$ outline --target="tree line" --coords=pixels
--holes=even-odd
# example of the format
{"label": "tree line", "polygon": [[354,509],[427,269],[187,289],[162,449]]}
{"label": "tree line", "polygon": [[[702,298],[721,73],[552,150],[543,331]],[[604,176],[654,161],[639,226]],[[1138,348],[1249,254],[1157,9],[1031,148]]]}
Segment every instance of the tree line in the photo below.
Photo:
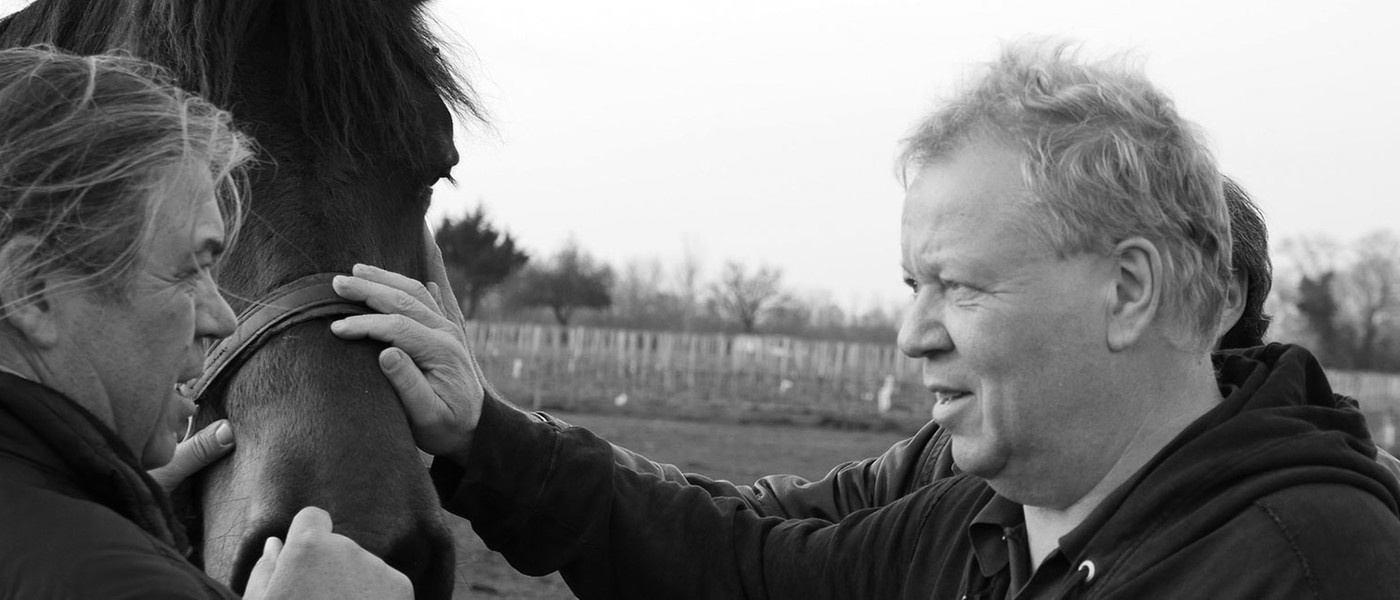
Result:
{"label": "tree line", "polygon": [[1326,367],[1345,370],[1400,372],[1400,234],[1383,228],[1347,243],[1325,236],[1303,236],[1282,240],[1275,256],[1275,286],[1266,307],[1276,318],[1270,337],[1277,340],[1296,341],[1312,349]]}
{"label": "tree line", "polygon": [[[674,331],[768,333],[822,339],[890,343],[895,339],[901,306],[874,306],[858,312],[844,309],[828,297],[796,294],[784,284],[782,271],[777,267],[726,261],[715,278],[705,279],[699,255],[688,247],[678,262],[667,266],[655,260],[638,260],[615,268],[595,258],[573,241],[551,255],[533,258],[487,220],[482,208],[460,219],[443,221],[436,234],[456,293],[468,318]],[[1268,340],[1302,343],[1314,352],[1327,368],[1400,373],[1400,235],[1390,230],[1379,230],[1346,244],[1325,236],[1304,236],[1282,240],[1273,250],[1274,283],[1265,309],[1275,318]]]}
{"label": "tree line", "polygon": [[572,240],[550,256],[532,257],[510,235],[490,223],[481,207],[459,219],[445,219],[434,232],[454,291],[467,318],[674,331],[763,333],[824,339],[891,342],[897,329],[898,307],[877,306],[858,311],[845,309],[828,297],[817,294],[799,295],[784,285],[782,270],[771,265],[748,265],[736,260],[725,261],[715,279],[705,279],[699,254],[688,247],[677,264],[664,265],[658,260],[635,260],[618,268],[602,262]]}

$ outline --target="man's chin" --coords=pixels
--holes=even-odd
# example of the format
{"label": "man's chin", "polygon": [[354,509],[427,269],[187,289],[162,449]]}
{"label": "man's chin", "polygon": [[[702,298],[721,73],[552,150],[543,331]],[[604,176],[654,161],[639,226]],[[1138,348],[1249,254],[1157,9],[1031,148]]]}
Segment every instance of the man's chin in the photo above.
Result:
{"label": "man's chin", "polygon": [[183,435],[183,431],[179,434],[168,435],[168,441],[162,440],[153,440],[145,449],[140,458],[142,469],[149,470],[165,466],[173,460],[175,452],[176,442]]}
{"label": "man's chin", "polygon": [[996,476],[1002,469],[1005,463],[1004,459],[999,459],[971,440],[954,438],[952,442],[952,454],[953,462],[961,472],[976,476],[985,479],[990,479]]}

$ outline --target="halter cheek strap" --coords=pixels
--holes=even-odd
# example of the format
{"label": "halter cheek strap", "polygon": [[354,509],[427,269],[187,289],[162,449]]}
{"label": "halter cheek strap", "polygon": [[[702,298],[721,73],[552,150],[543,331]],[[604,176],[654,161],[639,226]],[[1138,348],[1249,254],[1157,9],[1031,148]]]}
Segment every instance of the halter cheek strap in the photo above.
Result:
{"label": "halter cheek strap", "polygon": [[195,383],[191,391],[197,405],[203,403],[215,392],[262,346],[276,336],[292,327],[317,318],[366,314],[372,312],[364,305],[343,299],[333,290],[331,282],[336,273],[317,273],[299,278],[277,288],[244,310],[238,317],[238,324],[233,334],[223,339],[207,350],[202,374]]}

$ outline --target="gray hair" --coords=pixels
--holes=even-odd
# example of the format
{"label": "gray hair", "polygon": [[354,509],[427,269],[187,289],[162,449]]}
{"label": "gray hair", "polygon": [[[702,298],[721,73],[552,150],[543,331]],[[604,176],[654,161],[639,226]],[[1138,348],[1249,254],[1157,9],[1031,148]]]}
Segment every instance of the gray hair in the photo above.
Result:
{"label": "gray hair", "polygon": [[1195,126],[1179,116],[1171,100],[1122,59],[1090,63],[1077,61],[1068,45],[1024,44],[1008,47],[979,79],[924,120],[907,140],[900,158],[901,176],[955,152],[975,138],[1001,141],[1022,154],[1022,175],[1029,192],[1026,224],[1063,258],[1082,253],[1109,254],[1117,243],[1137,235],[1152,241],[1162,253],[1165,283],[1162,296],[1165,314],[1187,332],[1167,331],[1174,344],[1190,349],[1212,346],[1231,280],[1230,220],[1222,194],[1222,177]]}
{"label": "gray hair", "polygon": [[214,182],[219,208],[225,219],[227,243],[231,244],[241,222],[241,189],[244,185],[243,168],[253,154],[251,141],[233,128],[230,114],[175,86],[166,70],[127,55],[73,56],[46,46],[0,50],[0,245],[25,235],[37,241],[0,265],[0,284],[35,273],[59,273],[73,277],[64,286],[97,290],[106,298],[125,299],[131,278],[153,236],[157,211],[170,195],[171,174],[178,169],[207,168]]}

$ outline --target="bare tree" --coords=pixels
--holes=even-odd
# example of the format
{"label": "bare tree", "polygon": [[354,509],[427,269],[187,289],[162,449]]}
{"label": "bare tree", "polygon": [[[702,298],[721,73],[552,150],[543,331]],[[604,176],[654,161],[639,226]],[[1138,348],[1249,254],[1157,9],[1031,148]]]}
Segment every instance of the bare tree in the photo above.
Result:
{"label": "bare tree", "polygon": [[683,252],[675,272],[677,295],[681,304],[682,314],[682,331],[691,331],[694,327],[695,318],[700,302],[700,274],[702,267],[702,260],[698,246],[692,238],[687,237],[683,242]]}
{"label": "bare tree", "polygon": [[1400,239],[1393,231],[1381,230],[1367,235],[1353,244],[1355,259],[1346,272],[1343,297],[1351,304],[1355,332],[1353,352],[1355,369],[1374,370],[1386,367],[1400,368],[1400,365],[1384,365],[1385,359],[1380,347],[1386,334],[1396,335],[1392,323],[1400,323]]}
{"label": "bare tree", "polygon": [[1311,234],[1283,239],[1279,246],[1279,251],[1302,276],[1316,278],[1325,273],[1338,271],[1343,263],[1343,246],[1336,240],[1324,235]]}
{"label": "bare tree", "polygon": [[610,324],[629,328],[654,330],[674,328],[677,321],[683,318],[682,300],[666,289],[663,283],[666,278],[662,264],[655,258],[631,260],[623,266],[612,290],[613,302],[612,311],[603,319]]}
{"label": "bare tree", "polygon": [[724,266],[719,283],[711,285],[711,296],[715,306],[722,315],[738,323],[746,333],[753,333],[763,313],[775,305],[782,296],[781,287],[781,271],[777,268],[765,265],[750,273],[744,265],[736,261],[728,261]]}
{"label": "bare tree", "polygon": [[1297,326],[1286,322],[1270,337],[1287,339],[1301,334],[1325,364],[1332,367],[1371,370],[1400,370],[1400,284],[1400,238],[1394,231],[1382,230],[1367,235],[1345,246],[1323,236],[1310,236],[1285,240],[1279,245],[1286,261],[1284,273],[1291,269],[1294,283],[1275,287],[1279,301],[1301,319]]}

